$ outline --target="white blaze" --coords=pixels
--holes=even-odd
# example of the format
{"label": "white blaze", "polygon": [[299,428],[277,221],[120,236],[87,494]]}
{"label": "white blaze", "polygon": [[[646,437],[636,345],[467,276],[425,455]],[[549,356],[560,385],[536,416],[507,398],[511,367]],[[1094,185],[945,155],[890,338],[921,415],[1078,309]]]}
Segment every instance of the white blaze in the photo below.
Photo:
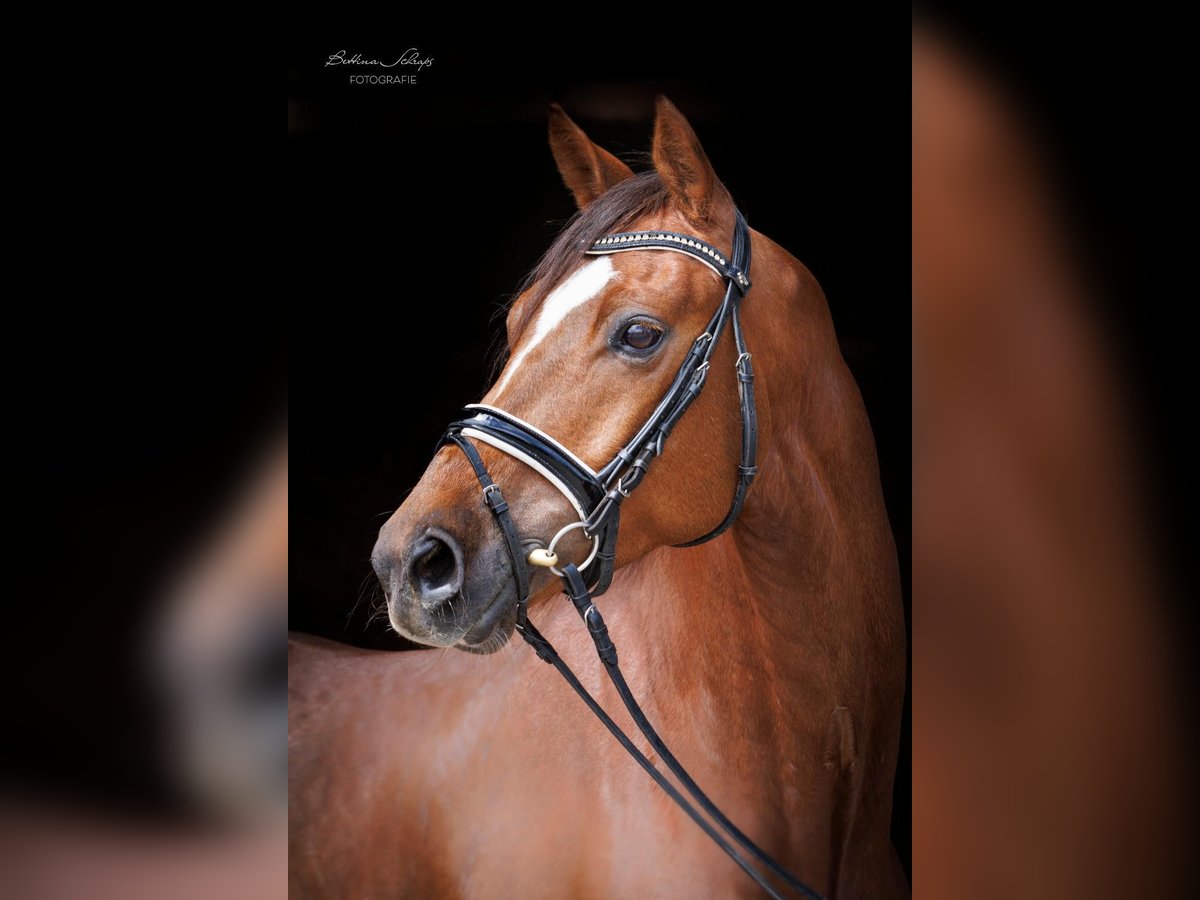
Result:
{"label": "white blaze", "polygon": [[601,256],[589,262],[574,273],[548,296],[541,307],[531,335],[524,345],[508,364],[493,394],[497,396],[502,392],[522,362],[537,345],[561,323],[570,312],[586,302],[598,296],[610,279],[616,275],[610,256]]}

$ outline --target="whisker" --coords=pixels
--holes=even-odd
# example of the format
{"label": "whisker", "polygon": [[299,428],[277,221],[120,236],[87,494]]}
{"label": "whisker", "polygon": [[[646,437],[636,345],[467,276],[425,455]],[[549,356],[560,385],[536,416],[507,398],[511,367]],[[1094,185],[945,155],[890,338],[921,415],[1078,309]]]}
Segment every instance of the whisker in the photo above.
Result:
{"label": "whisker", "polygon": [[367,574],[360,583],[357,599],[347,615],[344,628],[348,626],[351,618],[364,599],[369,596],[374,600],[373,594],[376,588],[381,588],[381,584],[372,572]]}

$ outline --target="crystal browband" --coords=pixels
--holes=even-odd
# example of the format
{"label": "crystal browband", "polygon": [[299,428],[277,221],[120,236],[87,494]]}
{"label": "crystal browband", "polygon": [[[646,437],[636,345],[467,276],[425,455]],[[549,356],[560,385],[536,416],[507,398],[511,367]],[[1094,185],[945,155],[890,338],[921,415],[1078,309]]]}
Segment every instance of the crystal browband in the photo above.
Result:
{"label": "crystal browband", "polygon": [[592,255],[601,255],[635,250],[658,249],[684,253],[701,261],[722,277],[730,279],[743,295],[752,285],[746,274],[728,261],[723,253],[711,245],[690,236],[666,231],[648,231],[644,232],[615,233],[596,240],[585,253]]}

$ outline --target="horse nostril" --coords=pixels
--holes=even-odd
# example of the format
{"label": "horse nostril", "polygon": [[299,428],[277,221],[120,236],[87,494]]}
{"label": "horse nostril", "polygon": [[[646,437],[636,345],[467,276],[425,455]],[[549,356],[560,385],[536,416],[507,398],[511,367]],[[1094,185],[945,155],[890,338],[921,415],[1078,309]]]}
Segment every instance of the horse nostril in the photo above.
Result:
{"label": "horse nostril", "polygon": [[414,562],[414,573],[423,589],[434,590],[450,581],[454,574],[456,567],[453,553],[445,543],[436,539],[427,542],[428,546],[418,551],[419,555]]}
{"label": "horse nostril", "polygon": [[417,596],[426,604],[441,603],[459,593],[462,584],[463,570],[461,550],[453,537],[443,532],[429,532],[415,544],[410,555],[409,574],[410,582]]}

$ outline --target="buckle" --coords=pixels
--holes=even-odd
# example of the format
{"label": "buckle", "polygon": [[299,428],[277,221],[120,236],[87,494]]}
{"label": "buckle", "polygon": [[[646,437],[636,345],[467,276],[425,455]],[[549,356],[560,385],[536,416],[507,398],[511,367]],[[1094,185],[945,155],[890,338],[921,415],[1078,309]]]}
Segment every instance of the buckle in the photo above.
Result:
{"label": "buckle", "polygon": [[493,483],[484,487],[483,492],[484,499],[486,504],[494,514],[498,515],[508,510],[508,505],[503,497],[499,484]]}
{"label": "buckle", "polygon": [[754,375],[751,363],[751,354],[748,352],[744,352],[739,355],[735,366],[739,382],[746,383],[750,383],[754,381]]}

